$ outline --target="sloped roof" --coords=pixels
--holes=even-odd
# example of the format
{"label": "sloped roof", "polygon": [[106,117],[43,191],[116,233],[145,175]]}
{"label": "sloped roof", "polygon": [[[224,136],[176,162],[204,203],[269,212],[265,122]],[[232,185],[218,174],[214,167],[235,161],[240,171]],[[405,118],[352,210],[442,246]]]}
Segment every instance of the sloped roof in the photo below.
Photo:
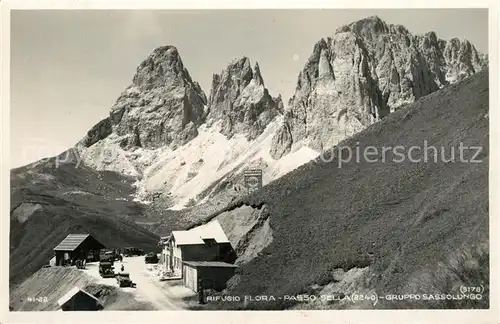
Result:
{"label": "sloped roof", "polygon": [[86,238],[90,236],[89,234],[69,234],[59,245],[54,248],[55,251],[74,251]]}
{"label": "sloped roof", "polygon": [[99,299],[85,291],[84,290],[77,287],[74,287],[69,291],[62,297],[58,300],[58,305],[61,306],[68,302],[73,297],[78,293],[81,292],[96,300],[99,304],[100,303]]}
{"label": "sloped roof", "polygon": [[186,231],[173,231],[172,234],[175,240],[176,245],[187,245],[204,244],[203,239],[214,239],[218,243],[230,243],[218,220],[214,220],[208,223],[191,229]]}
{"label": "sloped roof", "polygon": [[194,267],[226,267],[237,268],[238,266],[236,265],[224,262],[214,261],[183,261],[183,263]]}
{"label": "sloped roof", "polygon": [[158,243],[158,245],[166,245],[170,240],[171,236],[164,236],[160,237],[160,239]]}

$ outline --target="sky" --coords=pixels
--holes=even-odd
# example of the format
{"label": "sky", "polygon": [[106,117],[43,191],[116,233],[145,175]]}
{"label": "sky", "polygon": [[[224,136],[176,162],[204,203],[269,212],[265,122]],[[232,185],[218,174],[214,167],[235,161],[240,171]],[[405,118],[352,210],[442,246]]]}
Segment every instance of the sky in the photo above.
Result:
{"label": "sky", "polygon": [[11,168],[21,166],[42,158],[55,155],[77,143],[94,124],[108,116],[109,110],[122,91],[131,83],[137,66],[158,46],[173,45],[178,48],[182,61],[193,79],[198,81],[208,97],[213,73],[219,73],[233,58],[247,56],[253,65],[258,61],[265,84],[273,96],[282,95],[285,105],[294,92],[298,75],[312,51],[314,44],[323,37],[331,36],[339,26],[376,14],[387,23],[404,25],[411,33],[420,34],[433,30],[442,40],[456,37],[469,40],[481,52],[488,53],[488,11],[484,9],[327,9],[297,10],[120,10],[35,10],[11,11],[11,53],[10,158]]}

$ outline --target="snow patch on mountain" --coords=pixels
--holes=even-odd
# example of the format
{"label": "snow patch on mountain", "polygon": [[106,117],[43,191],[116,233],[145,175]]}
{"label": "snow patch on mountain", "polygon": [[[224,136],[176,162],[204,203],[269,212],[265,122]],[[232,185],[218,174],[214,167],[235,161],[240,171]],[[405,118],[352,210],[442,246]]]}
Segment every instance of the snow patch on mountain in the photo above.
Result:
{"label": "snow patch on mountain", "polygon": [[[248,140],[245,134],[236,134],[229,139],[218,131],[218,125],[214,124],[211,128],[203,124],[199,129],[198,136],[184,145],[174,150],[167,147],[155,149],[136,148],[133,152],[120,147],[120,137],[113,134],[93,145],[82,155],[85,159],[85,163],[98,170],[106,170],[119,172],[137,178],[135,185],[137,192],[134,200],[144,203],[150,203],[148,198],[152,192],[170,195],[175,204],[171,209],[182,209],[191,200],[202,201],[208,199],[208,193],[205,198],[199,196],[212,185],[223,180],[229,175],[241,174],[248,166],[257,163],[263,167],[263,179],[264,185],[276,179],[318,156],[319,152],[305,146],[294,148],[292,153],[279,160],[273,159],[269,153],[272,142],[273,135],[283,122],[283,117],[279,116],[273,120],[255,140]],[[114,152],[110,154],[102,154],[104,150]]]}

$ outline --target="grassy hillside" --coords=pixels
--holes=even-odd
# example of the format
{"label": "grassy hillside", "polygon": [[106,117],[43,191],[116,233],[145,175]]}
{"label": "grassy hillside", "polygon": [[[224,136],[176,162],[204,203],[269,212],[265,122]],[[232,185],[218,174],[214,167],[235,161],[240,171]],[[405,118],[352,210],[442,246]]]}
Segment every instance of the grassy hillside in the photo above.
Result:
{"label": "grassy hillside", "polygon": [[159,238],[157,235],[135,224],[135,220],[144,219],[144,206],[133,202],[129,196],[133,191],[130,180],[112,172],[99,172],[81,165],[76,168],[74,162],[56,167],[55,158],[19,168],[11,171],[10,263],[10,279],[11,285],[17,284],[46,264],[53,255],[53,248],[70,233],[89,233],[108,247],[136,246],[148,250],[155,249]]}
{"label": "grassy hillside", "polygon": [[[236,203],[257,206],[265,203],[269,206],[273,240],[257,258],[240,268],[229,284],[231,295],[273,295],[277,297],[287,294],[310,293],[313,284],[325,285],[334,281],[333,271],[340,269],[369,268],[369,276],[355,289],[376,291],[378,295],[393,293],[412,293],[413,282],[423,279],[427,273],[454,255],[471,247],[488,244],[488,154],[489,150],[488,101],[488,70],[427,96],[399,110],[338,146],[351,147],[353,159],[339,166],[339,154],[335,154],[332,162],[324,162],[318,159],[271,183],[258,192]],[[434,162],[432,149],[428,154],[428,161],[412,162],[407,158],[398,164],[400,157],[388,151],[382,161],[382,147],[404,146],[405,155],[411,146],[424,147],[424,142],[438,149],[438,159]],[[461,162],[459,152],[461,142],[465,147],[482,146],[482,152],[474,158],[481,163]],[[380,154],[368,156],[369,162],[361,156],[358,164],[355,155],[357,145],[362,153],[367,146],[375,146]],[[247,308],[280,308],[292,306],[279,301],[275,303],[248,303]],[[488,273],[488,254],[483,253],[478,271]],[[444,150],[446,159],[450,157],[451,147],[455,148],[455,162],[443,162],[440,153]],[[217,305],[224,308],[243,308],[243,304],[231,303]],[[477,150],[464,150],[463,159],[470,160]],[[423,158],[423,153],[413,150],[414,159]],[[347,158],[348,149],[342,149],[342,157]],[[452,290],[446,293],[458,293],[456,284]],[[388,307],[382,301],[378,307]],[[467,285],[476,283],[462,282]],[[462,278],[474,278],[470,275]]]}

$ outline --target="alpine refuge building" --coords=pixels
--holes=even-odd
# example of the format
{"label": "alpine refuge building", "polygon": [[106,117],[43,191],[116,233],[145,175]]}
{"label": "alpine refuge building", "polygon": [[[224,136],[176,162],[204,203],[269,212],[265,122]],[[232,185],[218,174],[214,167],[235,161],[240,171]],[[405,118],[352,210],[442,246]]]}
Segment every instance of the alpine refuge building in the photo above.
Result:
{"label": "alpine refuge building", "polygon": [[214,220],[206,224],[184,231],[173,231],[170,236],[161,238],[160,244],[163,248],[160,262],[163,266],[164,271],[171,272],[173,277],[182,277],[186,286],[196,292],[199,287],[198,283],[200,280],[209,284],[202,284],[208,288],[214,288],[223,287],[228,279],[234,274],[234,269],[236,266],[231,263],[235,261],[235,254],[231,244],[218,221]]}
{"label": "alpine refuge building", "polygon": [[81,289],[77,287],[75,287],[66,294],[58,300],[58,304],[63,311],[95,311],[104,309],[101,303],[96,297]]}
{"label": "alpine refuge building", "polygon": [[54,248],[55,256],[55,263],[57,266],[68,265],[74,265],[77,260],[98,261],[99,259],[100,250],[105,248],[105,246],[94,238],[89,234],[69,234],[61,243]]}

